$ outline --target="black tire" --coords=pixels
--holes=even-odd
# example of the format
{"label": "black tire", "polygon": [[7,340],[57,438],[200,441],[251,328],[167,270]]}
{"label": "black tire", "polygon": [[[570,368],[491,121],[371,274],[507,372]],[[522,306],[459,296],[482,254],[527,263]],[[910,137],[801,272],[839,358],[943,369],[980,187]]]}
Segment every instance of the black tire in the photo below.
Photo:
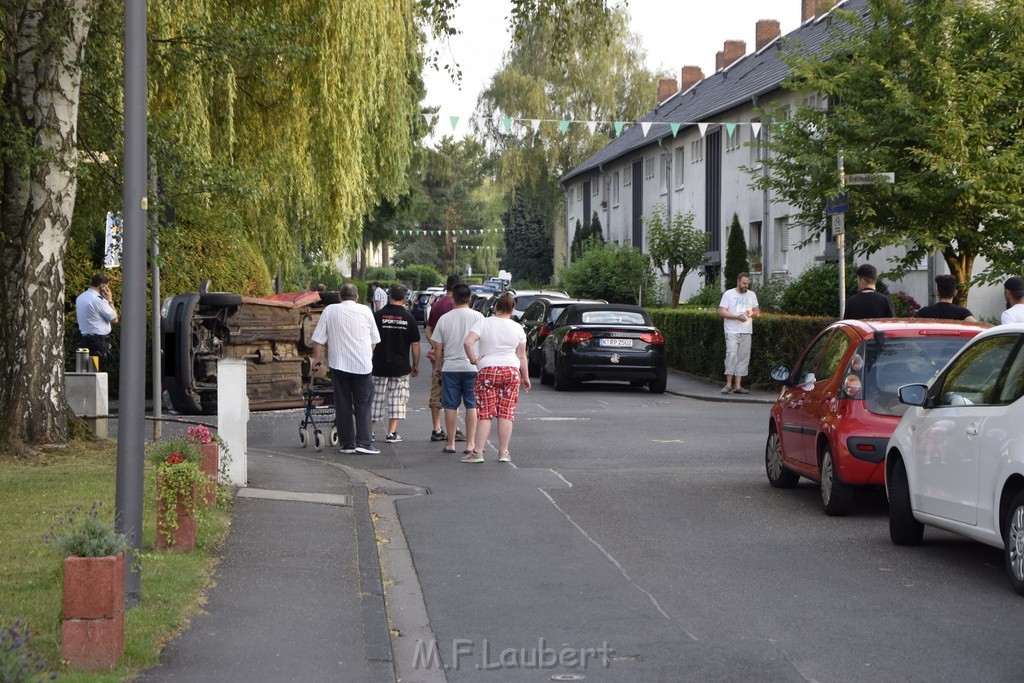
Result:
{"label": "black tire", "polygon": [[533,355],[528,353],[528,375],[531,377],[536,377],[540,372],[540,365],[533,359]]}
{"label": "black tire", "polygon": [[823,507],[826,515],[831,516],[845,516],[850,512],[853,488],[839,481],[830,446],[826,444],[822,457],[820,489]]}
{"label": "black tire", "polygon": [[556,391],[565,391],[574,390],[576,386],[575,382],[556,364],[554,375],[554,387]]}
{"label": "black tire", "polygon": [[217,292],[211,292],[207,293],[201,293],[199,297],[199,306],[236,306],[242,304],[242,297],[239,293]]}
{"label": "black tire", "polygon": [[336,290],[332,291],[320,292],[320,302],[326,305],[335,304],[341,302],[339,291]]}
{"label": "black tire", "polygon": [[766,443],[765,452],[765,462],[766,472],[770,485],[775,488],[792,488],[798,483],[800,476],[783,465],[780,438],[775,428],[771,426]]}
{"label": "black tire", "polygon": [[1004,523],[1004,554],[1006,570],[1012,587],[1019,595],[1024,595],[1024,491],[1020,491],[1015,495],[1009,508]]}
{"label": "black tire", "polygon": [[901,546],[915,546],[921,544],[924,530],[924,525],[915,518],[912,510],[908,479],[905,464],[899,457],[894,464],[889,483],[889,532],[892,543]]}
{"label": "black tire", "polygon": [[554,380],[553,375],[547,372],[542,361],[539,368],[539,373],[540,381],[542,385],[552,385]]}
{"label": "black tire", "polygon": [[649,383],[650,392],[654,394],[664,394],[667,386],[667,375],[662,375]]}

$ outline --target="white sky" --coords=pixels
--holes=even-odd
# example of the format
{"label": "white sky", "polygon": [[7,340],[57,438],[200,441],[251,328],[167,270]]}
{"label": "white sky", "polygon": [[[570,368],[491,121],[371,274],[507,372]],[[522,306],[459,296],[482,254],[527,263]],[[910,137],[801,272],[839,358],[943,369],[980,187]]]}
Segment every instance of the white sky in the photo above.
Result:
{"label": "white sky", "polygon": [[[718,0],[711,2],[692,0],[628,0],[628,10],[631,16],[631,31],[639,36],[641,45],[647,53],[647,67],[653,71],[667,71],[678,79],[683,65],[700,66],[706,76],[714,73],[716,52],[721,51],[725,40],[745,40],[748,54],[755,49],[755,23],[762,18],[780,20],[782,35],[792,32],[800,23],[801,0]],[[442,62],[457,62],[463,73],[461,86],[452,83],[447,73],[428,68],[424,72],[427,94],[424,105],[439,106],[441,119],[436,130],[442,134],[452,134],[448,116],[461,116],[463,121],[473,114],[478,96],[498,69],[511,37],[508,28],[509,0],[462,0],[455,13],[455,25],[463,32],[441,47]],[[462,137],[470,129],[461,121],[455,132],[456,137]]]}

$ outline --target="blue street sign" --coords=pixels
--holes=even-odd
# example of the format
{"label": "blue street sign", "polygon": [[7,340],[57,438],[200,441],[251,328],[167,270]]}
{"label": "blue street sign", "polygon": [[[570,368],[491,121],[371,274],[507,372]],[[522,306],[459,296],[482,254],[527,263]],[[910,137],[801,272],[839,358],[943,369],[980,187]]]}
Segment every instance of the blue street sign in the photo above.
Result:
{"label": "blue street sign", "polygon": [[845,192],[834,198],[828,198],[826,206],[826,215],[835,215],[847,212],[849,207],[849,193]]}

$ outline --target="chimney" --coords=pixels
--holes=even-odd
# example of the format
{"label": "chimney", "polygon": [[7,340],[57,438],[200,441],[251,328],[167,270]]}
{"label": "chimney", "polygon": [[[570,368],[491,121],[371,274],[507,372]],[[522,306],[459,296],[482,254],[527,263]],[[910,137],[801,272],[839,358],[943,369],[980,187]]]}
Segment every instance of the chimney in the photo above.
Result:
{"label": "chimney", "polygon": [[681,73],[681,83],[680,92],[685,92],[705,78],[705,76],[702,71],[698,66],[683,66]]}
{"label": "chimney", "polygon": [[678,91],[678,84],[675,78],[664,77],[659,79],[657,99],[659,103],[664,102]]}
{"label": "chimney", "polygon": [[756,47],[755,51],[759,52],[767,45],[781,35],[781,29],[779,20],[773,20],[761,19],[756,24]]}
{"label": "chimney", "polygon": [[740,58],[744,56],[746,48],[745,42],[737,40],[729,40],[724,42],[723,51],[716,53],[716,71],[720,71],[728,67]]}
{"label": "chimney", "polygon": [[833,8],[836,4],[836,0],[801,0],[802,4],[802,23],[806,23],[808,20],[821,16]]}

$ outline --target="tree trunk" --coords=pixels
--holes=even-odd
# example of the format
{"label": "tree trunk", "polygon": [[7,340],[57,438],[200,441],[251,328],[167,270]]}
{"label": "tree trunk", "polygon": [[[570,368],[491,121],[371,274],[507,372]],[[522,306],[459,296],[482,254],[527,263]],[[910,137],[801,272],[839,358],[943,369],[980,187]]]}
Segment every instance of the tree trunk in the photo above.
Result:
{"label": "tree trunk", "polygon": [[77,160],[76,140],[82,57],[95,0],[23,0],[5,11],[6,77],[3,93],[7,129],[20,132],[29,150],[21,154],[16,140],[3,141],[9,155],[4,162],[2,217],[4,238],[0,246],[0,264],[6,283],[0,296],[0,429],[0,443],[20,453],[30,453],[33,445],[66,443],[68,435],[64,378],[64,256],[78,187],[74,171]]}
{"label": "tree trunk", "polygon": [[970,281],[972,276],[973,264],[977,256],[977,250],[956,251],[952,246],[948,246],[943,250],[943,255],[952,275],[958,280],[958,291],[953,300],[954,304],[966,307],[971,286]]}

